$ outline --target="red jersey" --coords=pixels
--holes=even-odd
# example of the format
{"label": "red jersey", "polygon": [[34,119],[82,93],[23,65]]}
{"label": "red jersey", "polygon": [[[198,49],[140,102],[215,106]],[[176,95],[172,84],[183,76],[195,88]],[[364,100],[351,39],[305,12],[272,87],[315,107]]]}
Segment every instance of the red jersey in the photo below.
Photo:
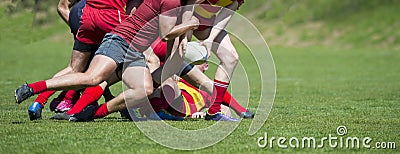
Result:
{"label": "red jersey", "polygon": [[[180,0],[144,0],[142,4],[140,5],[132,16],[128,18],[114,29],[112,33],[116,34],[124,39],[128,43],[137,51],[143,51],[149,47],[151,43],[153,43],[159,36],[158,15],[161,14],[166,13],[167,11],[181,6]],[[171,14],[169,11],[167,15],[172,16],[176,16],[176,14]]]}
{"label": "red jersey", "polygon": [[88,5],[94,8],[99,9],[113,9],[118,10],[123,13],[125,13],[125,8],[128,0],[87,0],[86,3]]}

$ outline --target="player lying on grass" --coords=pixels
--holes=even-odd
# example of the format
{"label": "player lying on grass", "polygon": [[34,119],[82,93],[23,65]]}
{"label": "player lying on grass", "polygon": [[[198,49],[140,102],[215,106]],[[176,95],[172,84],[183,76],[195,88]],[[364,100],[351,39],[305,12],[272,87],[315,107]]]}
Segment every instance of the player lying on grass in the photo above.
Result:
{"label": "player lying on grass", "polygon": [[[202,110],[206,108],[210,107],[213,99],[208,93],[197,88],[193,86],[181,78],[177,78],[176,82],[181,92],[181,96],[176,99],[170,96],[174,93],[172,88],[164,88],[164,91],[159,88],[152,94],[149,98],[151,105],[151,109],[143,103],[142,106],[138,106],[141,114],[145,115],[151,119],[172,120],[183,120],[183,117],[202,118],[205,114]],[[222,103],[222,107],[229,107],[233,109],[236,114],[244,118],[253,118],[254,114],[253,114],[243,107],[227,92],[224,97]],[[207,64],[206,64],[194,66],[204,71],[208,68]],[[239,121],[235,118],[232,118],[228,121]],[[229,108],[225,108],[225,113],[229,113]],[[94,116],[98,119],[102,115],[98,114]],[[251,114],[242,115],[246,112]],[[132,119],[135,120],[135,115]]]}
{"label": "player lying on grass", "polygon": [[[58,12],[64,21],[68,22],[74,35],[74,44],[70,62],[66,68],[54,75],[56,77],[71,73],[80,72],[84,72],[98,47],[102,39],[107,32],[109,32],[126,18],[125,11],[126,4],[129,0],[113,0],[109,1],[91,0],[83,0],[79,2],[70,11],[71,15],[69,15],[67,6],[71,4],[66,0],[60,0],[58,8]],[[47,91],[42,91],[29,108],[28,111],[30,120],[41,119],[41,111],[50,96],[54,94],[55,90],[49,90]],[[70,100],[75,96],[80,94],[72,89],[68,91],[64,91],[59,98],[63,98],[62,102],[57,99],[51,104],[53,110],[55,105],[64,105],[65,109],[72,105]],[[17,100],[17,104],[22,102]]]}
{"label": "player lying on grass", "polygon": [[[158,0],[154,1],[146,0],[138,7],[137,11],[142,13],[136,13],[117,26],[113,31],[105,36],[86,72],[82,73],[72,73],[50,79],[45,81],[41,81],[30,84],[25,84],[21,86],[15,91],[16,101],[19,103],[36,94],[48,90],[55,90],[78,89],[91,86],[95,86],[105,81],[115,74],[118,66],[123,66],[122,80],[128,88],[124,93],[125,99],[128,107],[147,100],[147,96],[152,93],[152,81],[150,73],[146,65],[142,52],[149,47],[150,42],[152,42],[158,37],[167,38],[165,34],[171,31],[177,23],[177,17],[182,15],[177,15],[177,12],[166,12],[172,9],[179,7],[182,1],[174,0]],[[171,49],[171,56],[166,63],[171,71],[166,76],[172,76],[180,69],[175,66],[179,66],[183,63],[182,55],[184,51],[181,46],[185,45],[184,43],[178,48],[180,41],[173,38],[168,38],[170,46],[174,44],[175,49]],[[195,23],[193,27],[184,27],[183,32],[198,27]],[[157,18],[149,25],[145,26],[146,23],[152,20]],[[79,118],[79,114],[75,114],[76,117]]]}

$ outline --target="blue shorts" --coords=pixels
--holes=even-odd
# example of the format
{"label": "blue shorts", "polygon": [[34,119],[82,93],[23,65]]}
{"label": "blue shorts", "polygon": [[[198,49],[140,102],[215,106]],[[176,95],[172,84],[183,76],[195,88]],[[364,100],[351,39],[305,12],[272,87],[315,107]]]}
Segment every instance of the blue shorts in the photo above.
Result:
{"label": "blue shorts", "polygon": [[124,39],[119,36],[115,34],[109,33],[107,33],[103,39],[101,44],[99,48],[95,53],[95,55],[103,55],[108,57],[114,60],[119,67],[127,68],[128,67],[147,67],[145,57],[142,53],[138,52],[135,51]]}
{"label": "blue shorts", "polygon": [[84,43],[77,40],[76,37],[78,31],[80,27],[80,23],[82,14],[82,11],[86,4],[86,0],[81,0],[75,4],[71,9],[69,15],[69,25],[71,32],[74,36],[74,41],[73,50],[79,51],[82,52],[93,52],[97,50],[99,46],[100,45],[93,45]]}

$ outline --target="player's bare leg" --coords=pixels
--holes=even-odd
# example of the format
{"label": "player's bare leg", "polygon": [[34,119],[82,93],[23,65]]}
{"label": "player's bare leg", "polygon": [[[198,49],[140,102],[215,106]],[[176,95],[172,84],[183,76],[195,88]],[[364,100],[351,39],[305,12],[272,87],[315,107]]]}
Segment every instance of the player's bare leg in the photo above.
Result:
{"label": "player's bare leg", "polygon": [[[214,80],[215,96],[216,94],[215,100],[208,111],[208,115],[211,115],[206,117],[206,119],[213,120],[212,116],[217,115],[218,112],[220,112],[222,100],[225,93],[229,85],[230,79],[237,64],[239,59],[238,55],[233,45],[230,40],[229,36],[227,32],[223,30],[219,33],[217,37],[213,40],[215,42],[205,42],[206,48],[210,51],[214,52],[219,59],[220,63],[215,74]],[[201,40],[208,38],[211,27],[203,31],[194,31],[194,35]],[[216,120],[221,119],[217,118]]]}
{"label": "player's bare leg", "polygon": [[40,81],[30,84],[25,84],[19,87],[15,92],[16,102],[20,103],[31,96],[35,94],[40,93],[47,90],[62,90],[79,89],[84,88],[90,86],[94,86],[99,84],[109,78],[116,69],[117,65],[114,60],[106,56],[102,55],[96,55],[93,59],[88,69],[85,73],[73,73],[54,78],[44,81]]}
{"label": "player's bare leg", "polygon": [[120,94],[113,99],[101,105],[98,109],[95,114],[95,118],[100,118],[117,111],[124,110],[128,108],[128,110],[133,108],[140,103],[144,103],[149,104],[147,97],[153,92],[153,88],[151,75],[149,69],[142,67],[127,67],[122,76],[122,79],[127,88],[124,92]]}

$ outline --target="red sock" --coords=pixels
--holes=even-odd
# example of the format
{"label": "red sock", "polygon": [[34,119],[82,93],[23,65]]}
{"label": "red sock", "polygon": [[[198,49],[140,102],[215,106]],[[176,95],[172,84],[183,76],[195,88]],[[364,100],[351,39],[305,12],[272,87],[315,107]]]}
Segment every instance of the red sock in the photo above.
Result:
{"label": "red sock", "polygon": [[108,115],[109,113],[107,106],[107,103],[103,103],[105,104],[100,105],[97,110],[94,116],[94,118],[102,118]]}
{"label": "red sock", "polygon": [[80,112],[86,107],[90,104],[98,100],[101,96],[103,92],[103,91],[102,87],[98,86],[94,86],[96,87],[90,87],[86,88],[79,100],[75,103],[75,105],[66,113],[69,114],[75,114]]}
{"label": "red sock", "polygon": [[223,102],[222,102],[223,104],[228,106],[234,110],[239,116],[241,112],[247,112],[247,109],[246,109],[239,104],[230,94],[229,92],[225,92],[225,94],[223,98]]}
{"label": "red sock", "polygon": [[36,94],[43,92],[47,89],[46,81],[45,80],[41,80],[43,81],[39,81],[31,84],[28,84],[29,87],[33,89],[35,95]]}
{"label": "red sock", "polygon": [[64,98],[64,100],[72,100],[75,96],[77,93],[75,90],[68,90],[65,95]]}
{"label": "red sock", "polygon": [[208,111],[209,114],[215,114],[220,111],[221,106],[220,106],[223,100],[223,97],[226,92],[229,85],[229,83],[216,80],[215,78],[214,81],[214,85],[216,93],[216,96],[214,102],[211,106]]}
{"label": "red sock", "polygon": [[49,100],[47,99],[55,93],[56,92],[52,90],[48,90],[50,91],[47,91],[40,93],[37,97],[34,102],[38,102],[39,103],[43,106],[44,106],[44,104]]}

